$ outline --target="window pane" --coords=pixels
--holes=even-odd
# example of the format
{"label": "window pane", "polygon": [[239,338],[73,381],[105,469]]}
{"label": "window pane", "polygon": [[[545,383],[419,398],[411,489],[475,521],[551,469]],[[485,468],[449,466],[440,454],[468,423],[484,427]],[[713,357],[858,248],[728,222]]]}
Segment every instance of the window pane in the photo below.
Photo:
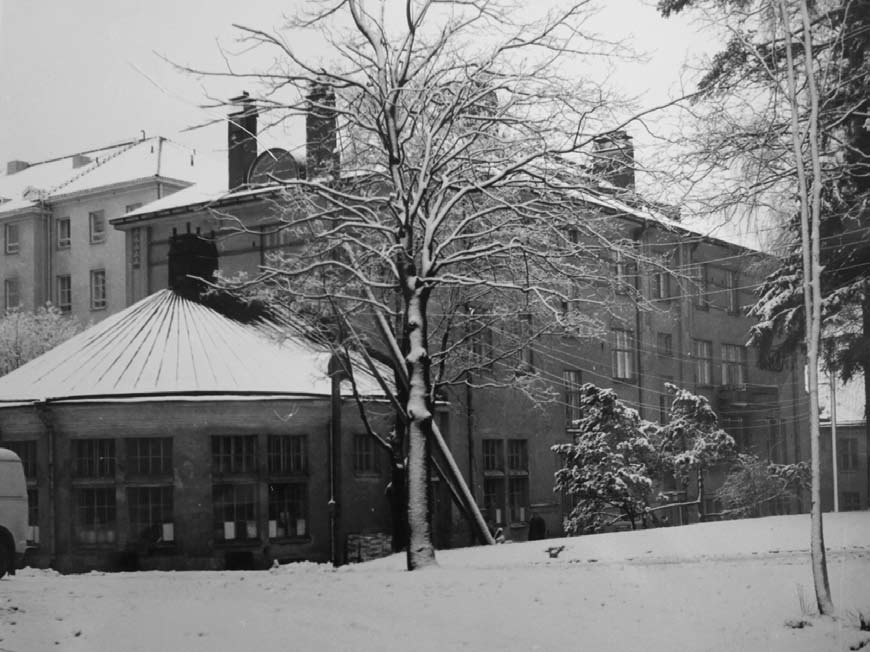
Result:
{"label": "window pane", "polygon": [[254,539],[258,538],[256,507],[256,492],[257,486],[253,484],[218,484],[213,486],[213,501],[215,528],[215,539],[219,541]]}
{"label": "window pane", "polygon": [[159,487],[131,487],[127,489],[127,497],[131,540],[149,544],[174,542],[173,489],[170,485]]}
{"label": "window pane", "polygon": [[269,538],[296,537],[306,536],[308,532],[307,523],[307,486],[302,483],[274,483],[269,485]]}
{"label": "window pane", "polygon": [[172,452],[172,438],[137,438],[127,440],[127,460],[129,472],[135,475],[165,475],[173,473]]}
{"label": "window pane", "polygon": [[113,478],[115,473],[115,441],[111,439],[78,439],[72,441],[73,455],[73,476],[80,478]]}
{"label": "window pane", "polygon": [[581,396],[580,389],[582,385],[582,381],[581,371],[577,370],[565,370],[563,373],[563,382],[565,389],[565,396],[567,427],[570,428],[574,427],[574,423],[581,418]]}
{"label": "window pane", "polygon": [[76,490],[76,506],[75,535],[78,543],[88,545],[114,543],[115,539],[116,521],[115,488],[83,488]]}
{"label": "window pane", "polygon": [[504,471],[503,450],[503,441],[499,439],[482,439],[483,461],[483,465],[484,471]]}

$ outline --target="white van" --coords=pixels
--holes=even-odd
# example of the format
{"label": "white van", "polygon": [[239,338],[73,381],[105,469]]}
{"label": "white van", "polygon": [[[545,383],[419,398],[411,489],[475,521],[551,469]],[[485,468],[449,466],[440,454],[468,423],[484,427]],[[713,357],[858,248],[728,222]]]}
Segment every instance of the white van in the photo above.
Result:
{"label": "white van", "polygon": [[7,573],[13,574],[23,558],[25,552],[28,520],[28,502],[25,477],[21,460],[15,453],[7,449],[0,448],[0,579]]}

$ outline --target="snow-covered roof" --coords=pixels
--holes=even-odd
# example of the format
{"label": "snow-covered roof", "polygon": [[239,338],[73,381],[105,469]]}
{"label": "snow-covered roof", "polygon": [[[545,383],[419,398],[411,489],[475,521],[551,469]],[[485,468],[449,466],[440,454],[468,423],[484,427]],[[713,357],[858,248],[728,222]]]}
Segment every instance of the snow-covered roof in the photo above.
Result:
{"label": "snow-covered roof", "polygon": [[[39,401],[105,400],[245,395],[309,397],[331,395],[331,380],[328,371],[331,351],[271,324],[248,325],[231,319],[200,303],[183,298],[170,290],[162,290],[109,317],[0,379],[0,407]],[[380,397],[384,392],[370,374],[357,372],[357,384],[361,396]],[[342,394],[349,395],[350,391],[346,384],[342,386]]]}
{"label": "snow-covered roof", "polygon": [[[162,137],[150,137],[36,163],[15,173],[0,175],[0,214],[38,207],[41,201],[52,201],[68,196],[152,178],[175,181],[181,184],[204,182],[225,174],[225,169],[210,158],[196,153],[192,149]],[[78,155],[84,164],[77,167],[72,164]]]}

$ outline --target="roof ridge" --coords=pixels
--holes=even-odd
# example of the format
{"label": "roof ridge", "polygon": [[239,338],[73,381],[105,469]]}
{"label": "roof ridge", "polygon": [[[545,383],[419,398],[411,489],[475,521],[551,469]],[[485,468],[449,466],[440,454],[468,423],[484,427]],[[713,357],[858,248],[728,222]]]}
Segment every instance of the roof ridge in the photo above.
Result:
{"label": "roof ridge", "polygon": [[[93,164],[85,166],[81,172],[70,177],[63,182],[51,188],[48,192],[49,195],[55,194],[60,190],[78,180],[112,160],[132,149],[141,143],[146,142],[143,140],[126,143],[126,146],[119,146],[116,151],[108,155],[101,160],[97,156]],[[91,150],[95,152],[101,150]]]}

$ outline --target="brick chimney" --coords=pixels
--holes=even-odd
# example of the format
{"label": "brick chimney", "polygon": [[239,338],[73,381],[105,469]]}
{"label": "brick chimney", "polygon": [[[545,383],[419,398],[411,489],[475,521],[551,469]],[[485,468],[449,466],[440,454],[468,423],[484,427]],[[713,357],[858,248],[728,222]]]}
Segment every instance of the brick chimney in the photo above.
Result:
{"label": "brick chimney", "polygon": [[7,163],[7,168],[6,175],[12,175],[25,169],[31,166],[28,162],[20,160],[12,160]]}
{"label": "brick chimney", "polygon": [[337,118],[335,108],[335,95],[333,89],[327,85],[315,83],[307,97],[306,136],[306,165],[308,178],[327,176],[337,177],[340,169],[340,159],[337,142]]}
{"label": "brick chimney", "polygon": [[619,188],[633,191],[635,187],[635,164],[632,138],[625,131],[617,130],[594,139],[594,148],[592,168],[593,174],[601,180]]}
{"label": "brick chimney", "polygon": [[232,113],[228,117],[228,189],[233,190],[247,183],[247,176],[251,166],[257,157],[257,122],[258,112],[256,107],[246,91],[243,94],[229,100],[240,109]]}
{"label": "brick chimney", "polygon": [[169,250],[168,259],[169,287],[178,294],[186,298],[194,300],[198,299],[206,288],[205,282],[197,279],[211,280],[218,267],[218,251],[213,238],[205,238],[198,233],[190,233],[188,223],[188,233],[178,234],[175,228],[169,242]]}

